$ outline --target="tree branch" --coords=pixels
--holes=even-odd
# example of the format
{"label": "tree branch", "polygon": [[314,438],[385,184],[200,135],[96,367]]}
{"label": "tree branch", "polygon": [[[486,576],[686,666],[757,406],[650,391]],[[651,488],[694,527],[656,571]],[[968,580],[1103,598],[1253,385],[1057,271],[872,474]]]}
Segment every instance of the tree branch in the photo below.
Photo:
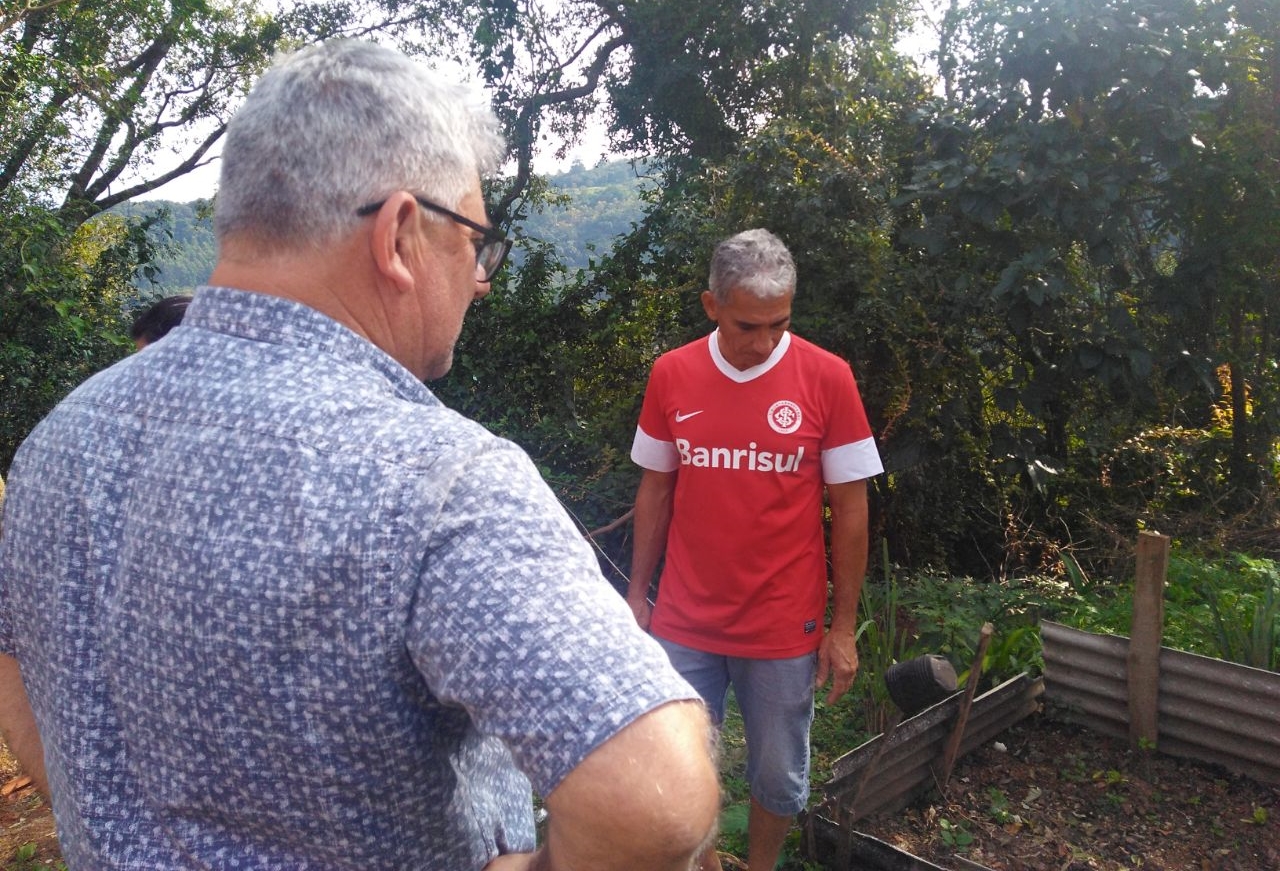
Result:
{"label": "tree branch", "polygon": [[495,208],[495,215],[500,222],[505,221],[513,204],[523,193],[532,175],[531,164],[536,125],[543,109],[549,106],[571,102],[588,96],[595,92],[614,52],[628,44],[628,40],[621,35],[610,40],[600,47],[592,64],[585,74],[585,80],[577,86],[556,91],[531,96],[524,103],[515,121],[514,140],[517,164],[516,178]]}

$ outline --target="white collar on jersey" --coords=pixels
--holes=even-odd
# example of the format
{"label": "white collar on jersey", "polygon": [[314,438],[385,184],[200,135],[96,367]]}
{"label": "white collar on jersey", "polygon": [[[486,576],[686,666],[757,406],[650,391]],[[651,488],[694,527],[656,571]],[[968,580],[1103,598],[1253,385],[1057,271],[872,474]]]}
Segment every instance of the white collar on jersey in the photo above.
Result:
{"label": "white collar on jersey", "polygon": [[718,328],[708,336],[708,345],[711,357],[717,368],[727,377],[736,382],[743,383],[753,380],[765,374],[777,365],[785,355],[791,342],[791,335],[789,331],[783,333],[782,337],[770,355],[764,362],[745,370],[740,370],[731,365],[723,356],[718,345]]}

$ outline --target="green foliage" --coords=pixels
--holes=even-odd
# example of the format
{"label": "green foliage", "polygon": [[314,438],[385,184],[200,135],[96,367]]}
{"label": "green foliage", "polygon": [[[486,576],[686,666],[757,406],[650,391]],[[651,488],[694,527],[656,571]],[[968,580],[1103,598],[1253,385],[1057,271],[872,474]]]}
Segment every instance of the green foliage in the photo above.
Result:
{"label": "green foliage", "polygon": [[940,818],[938,822],[939,830],[939,840],[949,848],[958,852],[965,852],[972,844],[974,839],[972,834],[968,831],[964,821],[953,822],[946,818]]}
{"label": "green foliage", "polygon": [[1280,564],[1269,560],[1252,559],[1237,554],[1229,564],[1182,564],[1179,578],[1183,584],[1190,584],[1212,617],[1213,638],[1220,658],[1261,669],[1280,670]]}
{"label": "green foliage", "polygon": [[127,217],[138,217],[147,221],[148,234],[155,252],[134,282],[145,295],[159,297],[190,292],[197,286],[206,282],[215,264],[217,253],[217,246],[212,227],[211,203],[199,200],[188,203],[155,200],[125,204],[112,211]]}
{"label": "green foliage", "polygon": [[20,442],[53,405],[86,377],[121,357],[130,346],[124,326],[124,308],[134,295],[131,280],[135,264],[146,259],[148,247],[144,225],[111,218],[68,230],[56,214],[37,208],[27,208],[0,218],[0,469],[7,469]]}
{"label": "green foliage", "polygon": [[[615,239],[630,232],[643,215],[642,191],[653,188],[656,181],[646,175],[647,170],[643,161],[611,161],[590,169],[578,164],[567,172],[550,175],[546,179],[549,202],[533,210],[516,228],[517,234],[528,238],[531,244],[542,243],[553,245],[558,258],[569,271],[589,268],[594,261],[608,254]],[[523,262],[522,248],[513,253],[513,268],[518,270]]]}
{"label": "green foliage", "polygon": [[986,582],[926,572],[916,574],[903,584],[901,599],[904,610],[913,620],[914,645],[920,650],[947,656],[956,668],[958,678],[963,685],[976,651],[982,625],[990,621],[995,628],[984,658],[983,677],[986,683],[993,684],[1026,671],[1037,674],[1043,667],[1038,629],[1039,620],[1055,617],[1072,597],[1070,589],[1054,578],[1041,576]]}
{"label": "green foliage", "polygon": [[748,847],[747,839],[750,805],[749,798],[727,805],[722,811],[719,818],[719,848],[734,855],[746,855]]}
{"label": "green foliage", "polygon": [[892,19],[899,4],[829,0],[746,5],[718,0],[693,5],[672,0],[615,3],[611,11],[614,25],[628,38],[629,56],[605,82],[613,111],[612,131],[624,148],[656,153],[716,159],[729,155],[760,118],[785,114],[813,73],[821,51],[829,45],[875,33],[879,21]]}
{"label": "green foliage", "polygon": [[[954,513],[987,519],[980,551],[1000,552],[1031,569],[1054,558],[1042,537],[1048,529],[1087,535],[1111,553],[1134,532],[1135,512],[1106,516],[1108,499],[1137,500],[1139,495],[1103,484],[1098,459],[1113,446],[1172,421],[1191,429],[1207,429],[1220,386],[1214,370],[1226,362],[1233,414],[1224,439],[1201,443],[1221,473],[1202,496],[1226,492],[1239,504],[1252,505],[1276,437],[1270,402],[1246,403],[1245,394],[1275,396],[1274,329],[1268,315],[1275,288],[1275,252],[1253,247],[1275,230],[1276,164],[1236,158],[1256,153],[1255,136],[1276,134],[1276,120],[1256,115],[1255,92],[1275,85],[1264,54],[1275,42],[1275,24],[1231,22],[1221,4],[1039,0],[1014,8],[998,2],[973,4],[952,18],[949,99],[923,104],[917,125],[919,154],[896,202],[904,260],[897,268],[920,315],[886,331],[897,347],[920,352],[904,370],[911,397],[894,434],[913,438],[899,489],[955,487],[959,495],[913,501],[905,515],[929,518],[921,527],[963,534]],[[944,551],[926,557],[963,571],[962,553]],[[953,517],[928,517],[929,502],[953,510]],[[954,477],[987,463],[988,477]],[[1239,275],[1231,262],[1254,264]]]}
{"label": "green foliage", "polygon": [[893,704],[889,697],[885,678],[891,665],[913,658],[916,651],[911,635],[898,625],[901,613],[899,586],[889,561],[887,542],[882,541],[882,583],[877,585],[868,580],[863,586],[860,599],[862,621],[856,632],[859,654],[859,668],[851,694],[863,699],[863,716],[867,729],[873,734],[881,732],[886,728]]}
{"label": "green foliage", "polygon": [[[1176,548],[1170,559],[1167,585],[1165,589],[1163,646],[1275,671],[1280,661],[1280,562],[1241,555],[1207,556]],[[1114,587],[1093,586],[1061,616],[1066,623],[1089,631],[1128,635],[1132,611],[1131,584]]]}
{"label": "green foliage", "polygon": [[989,806],[988,811],[989,816],[996,822],[1002,825],[1012,824],[1017,825],[1021,824],[1021,818],[1011,810],[1011,806],[1008,796],[1001,790],[992,786],[988,791]]}
{"label": "green foliage", "polygon": [[38,847],[35,843],[29,842],[19,846],[15,851],[12,857],[3,867],[3,871],[67,871],[65,863],[60,861],[50,864],[40,859]]}

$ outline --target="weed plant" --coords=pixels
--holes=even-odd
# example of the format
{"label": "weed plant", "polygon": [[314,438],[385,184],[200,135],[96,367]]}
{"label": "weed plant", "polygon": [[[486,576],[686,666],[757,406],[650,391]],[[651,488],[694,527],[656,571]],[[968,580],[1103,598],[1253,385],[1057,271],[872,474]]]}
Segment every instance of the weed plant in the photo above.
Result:
{"label": "weed plant", "polygon": [[[1177,549],[1171,554],[1164,599],[1163,645],[1168,647],[1273,671],[1280,670],[1280,562],[1237,554],[1204,556]],[[1114,586],[1087,584],[1060,619],[1065,623],[1088,631],[1126,635],[1130,633],[1132,605],[1131,584]]]}
{"label": "weed plant", "polygon": [[41,860],[38,856],[38,846],[34,843],[26,843],[17,848],[10,861],[4,865],[2,871],[67,871],[65,863],[58,861],[51,865]]}

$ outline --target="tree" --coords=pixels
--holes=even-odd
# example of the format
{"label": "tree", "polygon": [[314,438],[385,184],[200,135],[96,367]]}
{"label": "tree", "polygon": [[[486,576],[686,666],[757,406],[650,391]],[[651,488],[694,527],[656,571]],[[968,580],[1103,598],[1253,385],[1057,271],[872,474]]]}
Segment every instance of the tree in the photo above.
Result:
{"label": "tree", "polygon": [[[1040,527],[1079,523],[1100,505],[1127,501],[1124,492],[1098,490],[1110,450],[1160,421],[1205,426],[1213,410],[1219,363],[1249,374],[1234,383],[1232,482],[1239,494],[1256,494],[1276,433],[1268,413],[1244,403],[1245,395],[1275,395],[1272,318],[1275,254],[1258,243],[1275,231],[1276,162],[1261,157],[1260,144],[1275,138],[1274,38],[1240,7],[1210,2],[1112,2],[1108,0],[1033,0],[1013,8],[992,1],[953,11],[949,47],[955,100],[921,113],[920,151],[908,201],[919,217],[900,237],[934,268],[956,315],[964,312],[981,365],[965,393],[984,410],[990,452],[1020,469],[1041,499],[1023,504]],[[1205,499],[1218,486],[1206,474]],[[1067,472],[1054,486],[1051,472]]]}
{"label": "tree", "polygon": [[[83,376],[117,358],[126,348],[115,341],[129,299],[115,290],[128,287],[149,253],[142,224],[122,226],[117,218],[87,228],[89,220],[208,161],[239,98],[277,49],[321,38],[376,33],[410,42],[442,20],[466,21],[462,5],[445,2],[299,3],[269,15],[251,3],[214,4],[201,0],[120,0],[23,0],[0,16],[0,234],[9,243],[0,248],[0,413],[0,467],[6,469],[19,440]],[[86,238],[104,240],[86,257]]]}
{"label": "tree", "polygon": [[0,220],[0,319],[0,468],[7,468],[19,443],[48,409],[85,378],[117,358],[131,345],[120,314],[135,292],[131,282],[134,265],[150,257],[145,225],[115,217],[68,229],[55,213],[30,207],[19,220]]}
{"label": "tree", "polygon": [[501,217],[508,216],[530,177],[530,157],[544,127],[568,141],[581,131],[591,113],[600,109],[609,117],[615,152],[695,160],[727,156],[749,134],[778,112],[804,88],[817,53],[830,43],[856,39],[863,31],[895,32],[906,4],[895,0],[844,2],[837,0],[792,0],[763,4],[730,3],[725,0],[695,4],[658,0],[568,0],[551,16],[539,5],[504,1],[485,5],[476,29],[474,55],[511,134],[517,173],[495,212]]}
{"label": "tree", "polygon": [[[15,196],[53,206],[70,221],[79,221],[154,188],[202,164],[224,128],[227,114],[251,76],[259,72],[283,34],[279,25],[246,4],[212,6],[199,0],[169,4],[145,0],[105,4],[66,0],[23,9],[0,34],[3,46],[0,85],[4,134],[0,148],[0,197],[12,203]],[[162,139],[186,149],[174,168],[144,175]]]}

